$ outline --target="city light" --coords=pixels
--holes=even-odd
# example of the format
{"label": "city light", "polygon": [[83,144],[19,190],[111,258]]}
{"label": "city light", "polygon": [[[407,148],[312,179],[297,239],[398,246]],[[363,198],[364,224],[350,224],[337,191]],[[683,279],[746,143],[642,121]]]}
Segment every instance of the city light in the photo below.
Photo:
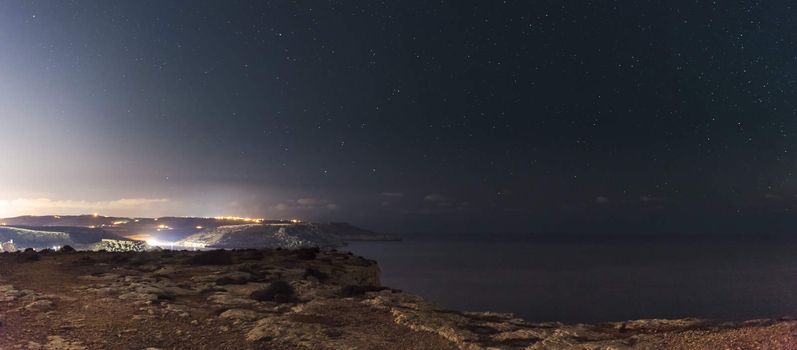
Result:
{"label": "city light", "polygon": [[252,222],[257,223],[261,223],[266,219],[258,218],[239,217],[235,216],[224,216],[220,217],[214,217],[214,219],[219,220],[235,221]]}

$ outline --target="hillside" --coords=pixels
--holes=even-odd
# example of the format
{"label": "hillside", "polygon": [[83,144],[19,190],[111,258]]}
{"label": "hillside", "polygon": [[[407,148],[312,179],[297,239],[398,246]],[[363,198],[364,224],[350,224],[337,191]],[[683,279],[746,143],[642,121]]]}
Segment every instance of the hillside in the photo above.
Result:
{"label": "hillside", "polygon": [[4,226],[0,226],[0,243],[13,241],[14,245],[20,249],[29,248],[40,249],[51,248],[56,246],[73,245],[75,244],[70,235],[64,232],[36,230]]}
{"label": "hillside", "polygon": [[292,248],[316,246],[321,247],[342,247],[345,243],[337,231],[328,229],[328,225],[320,224],[277,225],[271,224],[249,224],[247,225],[240,225],[222,226],[189,236],[176,243],[180,245],[191,246],[200,245],[210,248],[237,249],[246,248]]}
{"label": "hillside", "polygon": [[18,249],[32,248],[38,250],[47,248],[60,247],[67,245],[77,249],[102,249],[106,247],[99,244],[103,239],[107,239],[119,241],[127,241],[127,239],[97,228],[50,226],[44,226],[38,227],[32,226],[22,227],[0,226],[0,243],[10,242],[13,241],[14,246]]}
{"label": "hillside", "polygon": [[24,226],[19,228],[40,231],[53,231],[67,234],[74,243],[81,244],[89,244],[98,242],[104,239],[124,240],[126,239],[103,229],[86,227],[62,226]]}

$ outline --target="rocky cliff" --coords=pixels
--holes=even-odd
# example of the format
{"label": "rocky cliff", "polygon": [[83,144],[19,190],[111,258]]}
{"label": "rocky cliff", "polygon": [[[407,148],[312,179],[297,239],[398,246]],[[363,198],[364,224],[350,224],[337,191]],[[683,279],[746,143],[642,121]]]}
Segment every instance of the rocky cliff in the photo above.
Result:
{"label": "rocky cliff", "polygon": [[790,320],[763,320],[735,323],[725,323],[700,320],[643,320],[597,325],[533,324],[507,314],[453,311],[440,308],[414,295],[380,286],[378,265],[374,262],[342,252],[302,249],[298,250],[264,250],[185,252],[106,253],[96,252],[0,254],[0,349],[436,349],[797,349],[797,322]]}

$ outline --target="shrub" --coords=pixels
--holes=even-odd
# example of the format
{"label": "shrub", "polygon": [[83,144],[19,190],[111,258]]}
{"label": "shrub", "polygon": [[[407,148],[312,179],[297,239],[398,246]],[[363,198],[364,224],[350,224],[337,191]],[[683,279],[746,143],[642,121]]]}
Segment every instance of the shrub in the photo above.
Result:
{"label": "shrub", "polygon": [[27,250],[24,252],[19,254],[17,258],[19,262],[32,262],[39,261],[41,258],[37,252],[33,251],[27,251]]}
{"label": "shrub", "polygon": [[59,252],[65,253],[69,253],[77,251],[72,247],[68,245],[65,245],[59,249]]}
{"label": "shrub", "polygon": [[31,248],[27,248],[22,252],[27,253],[35,253],[35,249]]}
{"label": "shrub", "polygon": [[279,279],[278,281],[273,282],[266,288],[254,291],[250,294],[250,298],[259,301],[271,301],[279,303],[286,303],[294,301],[296,297],[294,288],[288,283]]}
{"label": "shrub", "polygon": [[241,260],[262,260],[265,256],[263,252],[259,250],[249,249],[248,250],[244,250],[239,253],[238,256],[239,256]]}
{"label": "shrub", "polygon": [[316,278],[319,282],[324,282],[329,279],[329,275],[317,269],[313,268],[307,268],[304,274],[304,278],[307,279],[308,277],[312,277]]}
{"label": "shrub", "polygon": [[317,256],[320,251],[321,250],[317,247],[313,247],[309,248],[300,248],[295,251],[297,258],[301,259],[302,260],[314,260]]}
{"label": "shrub", "polygon": [[234,277],[221,277],[214,282],[218,285],[242,285],[247,284],[248,280],[244,277],[232,278]]}
{"label": "shrub", "polygon": [[231,254],[224,250],[214,250],[210,251],[205,251],[198,253],[194,255],[188,259],[188,263],[194,265],[229,265],[233,264],[233,260]]}
{"label": "shrub", "polygon": [[247,273],[251,274],[250,282],[260,282],[267,281],[268,279],[269,272],[267,271],[267,267],[263,267],[257,264],[253,263],[244,263],[239,265],[237,269],[238,271]]}
{"label": "shrub", "polygon": [[97,262],[96,260],[88,256],[82,256],[82,257],[74,262],[75,265],[88,266],[96,264]]}
{"label": "shrub", "polygon": [[152,260],[150,254],[143,252],[139,252],[141,253],[135,253],[128,259],[127,263],[132,266],[139,266],[144,265],[148,263]]}
{"label": "shrub", "polygon": [[368,292],[374,292],[381,291],[387,289],[384,287],[372,286],[354,285],[348,285],[343,287],[342,287],[338,294],[342,297],[352,297],[361,296]]}
{"label": "shrub", "polygon": [[107,253],[101,255],[102,260],[109,263],[117,264],[126,263],[131,260],[131,254],[126,252],[113,252]]}

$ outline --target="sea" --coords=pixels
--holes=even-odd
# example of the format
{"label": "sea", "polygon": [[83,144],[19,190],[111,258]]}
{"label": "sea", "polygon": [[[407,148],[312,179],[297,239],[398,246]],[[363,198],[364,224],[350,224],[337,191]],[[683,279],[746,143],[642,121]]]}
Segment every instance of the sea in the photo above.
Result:
{"label": "sea", "polygon": [[383,285],[417,294],[442,307],[455,310],[508,312],[534,322],[596,323],[636,319],[695,317],[728,321],[767,318],[797,317],[797,239],[784,236],[699,236],[484,234],[420,234],[403,236],[400,242],[354,242],[344,249],[379,262]]}

